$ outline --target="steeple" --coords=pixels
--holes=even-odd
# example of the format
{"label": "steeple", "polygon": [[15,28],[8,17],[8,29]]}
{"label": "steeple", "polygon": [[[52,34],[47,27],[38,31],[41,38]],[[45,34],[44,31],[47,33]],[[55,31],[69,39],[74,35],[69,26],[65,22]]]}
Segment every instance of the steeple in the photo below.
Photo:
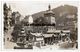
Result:
{"label": "steeple", "polygon": [[49,3],[49,5],[48,7],[50,12],[51,8],[50,4]]}
{"label": "steeple", "polygon": [[50,14],[50,15],[54,15],[54,13],[51,9],[51,5],[49,3],[48,8],[48,9],[45,13],[45,15]]}

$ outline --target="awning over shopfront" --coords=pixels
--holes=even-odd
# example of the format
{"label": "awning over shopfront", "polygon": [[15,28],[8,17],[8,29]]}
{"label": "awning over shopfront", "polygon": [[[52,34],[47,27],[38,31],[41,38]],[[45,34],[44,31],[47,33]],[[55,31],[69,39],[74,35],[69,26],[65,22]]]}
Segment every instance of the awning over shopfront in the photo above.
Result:
{"label": "awning over shopfront", "polygon": [[50,30],[46,32],[49,33],[62,33],[60,32],[66,33],[70,33],[70,30]]}
{"label": "awning over shopfront", "polygon": [[31,33],[33,35],[38,37],[43,35],[41,34],[43,33]]}
{"label": "awning over shopfront", "polygon": [[54,35],[52,34],[43,34],[44,37],[52,37]]}

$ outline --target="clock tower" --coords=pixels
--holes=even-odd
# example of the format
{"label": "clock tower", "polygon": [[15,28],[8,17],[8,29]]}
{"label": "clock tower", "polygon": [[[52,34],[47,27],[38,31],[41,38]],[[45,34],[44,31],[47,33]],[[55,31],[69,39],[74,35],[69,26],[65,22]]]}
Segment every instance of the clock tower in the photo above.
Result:
{"label": "clock tower", "polygon": [[55,29],[55,23],[56,25],[55,19],[55,15],[53,11],[51,10],[51,6],[49,4],[48,9],[44,14],[45,20],[46,18],[47,23],[49,26],[48,25],[49,29],[47,30],[51,30]]}

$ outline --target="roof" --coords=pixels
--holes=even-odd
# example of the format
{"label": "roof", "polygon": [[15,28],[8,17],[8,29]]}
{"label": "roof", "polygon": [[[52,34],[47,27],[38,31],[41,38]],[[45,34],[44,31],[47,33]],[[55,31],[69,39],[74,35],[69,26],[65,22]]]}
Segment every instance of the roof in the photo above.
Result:
{"label": "roof", "polygon": [[60,33],[62,31],[60,30],[55,30],[54,33]]}
{"label": "roof", "polygon": [[52,37],[53,34],[43,34],[44,37]]}
{"label": "roof", "polygon": [[47,11],[43,14],[54,14],[54,12],[50,10],[51,11]]}
{"label": "roof", "polygon": [[50,30],[46,32],[51,33],[61,33],[61,31],[64,33],[70,33],[70,30]]}
{"label": "roof", "polygon": [[65,30],[62,32],[66,32],[64,33],[69,32],[70,32],[70,30]]}
{"label": "roof", "polygon": [[38,36],[42,36],[42,33],[30,33],[33,35]]}
{"label": "roof", "polygon": [[61,34],[63,36],[67,34]]}
{"label": "roof", "polygon": [[47,33],[60,33],[62,31],[60,30],[51,30],[47,31]]}

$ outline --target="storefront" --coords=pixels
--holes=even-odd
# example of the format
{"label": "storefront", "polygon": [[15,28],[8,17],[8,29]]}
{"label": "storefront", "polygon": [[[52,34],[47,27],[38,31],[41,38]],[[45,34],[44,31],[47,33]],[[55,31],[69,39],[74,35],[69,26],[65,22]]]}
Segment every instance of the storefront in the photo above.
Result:
{"label": "storefront", "polygon": [[53,42],[53,38],[54,40],[53,34],[43,34],[44,38],[45,45],[46,44],[47,44],[51,45]]}
{"label": "storefront", "polygon": [[34,37],[33,38],[34,42],[33,45],[39,47],[44,45],[44,38],[42,34],[43,33],[31,33]]}
{"label": "storefront", "polygon": [[43,34],[44,38],[45,45],[46,44],[47,44],[51,45],[55,43],[59,43],[61,41],[66,42],[64,41],[69,41],[70,39],[70,31],[68,30],[62,30],[64,31],[58,30],[54,30],[56,31],[51,32],[53,31],[48,31],[47,34]]}

